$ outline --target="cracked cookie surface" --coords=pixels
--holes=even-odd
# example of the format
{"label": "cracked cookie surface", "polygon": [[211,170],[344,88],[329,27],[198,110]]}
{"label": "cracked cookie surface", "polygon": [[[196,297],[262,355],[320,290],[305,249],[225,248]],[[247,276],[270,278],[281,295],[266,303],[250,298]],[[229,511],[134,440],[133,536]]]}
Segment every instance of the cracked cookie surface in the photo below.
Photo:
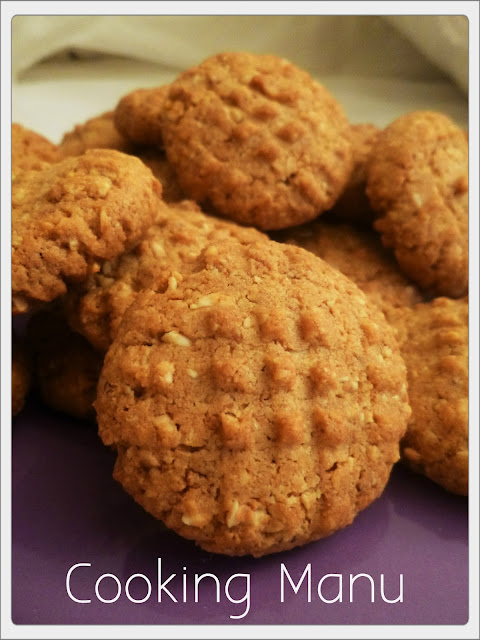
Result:
{"label": "cracked cookie surface", "polygon": [[138,159],[114,150],[93,149],[78,157],[66,158],[39,171],[23,171],[12,181],[12,312],[16,314],[29,311],[37,303],[50,301],[67,292],[67,282],[80,281],[99,269],[102,262],[114,258],[134,246],[154,221],[161,205],[161,187],[148,168]]}
{"label": "cracked cookie surface", "polygon": [[367,164],[367,192],[371,205],[379,215],[374,224],[386,246],[392,248],[403,271],[424,289],[438,296],[459,297],[466,295],[468,287],[468,141],[463,130],[444,114],[428,111],[416,111],[400,117],[384,129],[378,136]]}
{"label": "cracked cookie surface", "polygon": [[402,459],[416,471],[425,475],[451,492],[464,495],[468,493],[468,298],[452,300],[442,297],[417,305],[410,309],[398,309],[391,320],[398,333],[397,337],[407,369],[409,400],[413,412],[401,445]]}
{"label": "cracked cookie surface", "polygon": [[237,52],[219,54],[186,71],[171,83],[162,110],[162,136],[167,156],[175,171],[181,186],[189,197],[225,217],[266,230],[289,227],[312,219],[333,206],[350,176],[352,168],[351,144],[348,135],[348,120],[336,99],[307,73],[286,60],[272,56]]}
{"label": "cracked cookie surface", "polygon": [[272,242],[245,244],[230,241],[210,246],[198,257],[196,268],[171,292],[142,291],[126,312],[113,342],[106,355],[95,404],[101,439],[118,450],[114,476],[145,509],[181,535],[209,551],[231,555],[264,555],[310,542],[350,524],[358,513],[381,494],[399,454],[399,442],[411,413],[407,401],[405,368],[390,326],[355,284],[324,262],[300,248]]}
{"label": "cracked cookie surface", "polygon": [[115,260],[104,263],[98,272],[90,275],[79,287],[71,287],[65,299],[65,309],[70,325],[89,340],[94,347],[102,351],[106,351],[114,336],[123,314],[138,293],[145,288],[169,289],[175,287],[182,277],[192,269],[199,254],[207,246],[233,237],[243,243],[268,238],[255,229],[241,226],[205,215],[193,201],[183,202],[162,207],[157,216],[156,223],[150,227],[136,247]]}

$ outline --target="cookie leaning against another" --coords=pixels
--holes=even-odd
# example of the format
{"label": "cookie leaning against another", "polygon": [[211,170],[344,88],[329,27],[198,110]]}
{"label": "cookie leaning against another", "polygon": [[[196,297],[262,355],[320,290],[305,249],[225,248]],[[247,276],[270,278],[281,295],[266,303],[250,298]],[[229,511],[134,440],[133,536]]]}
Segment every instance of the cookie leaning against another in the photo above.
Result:
{"label": "cookie leaning against another", "polygon": [[64,134],[59,145],[59,150],[63,157],[76,156],[83,154],[87,149],[98,148],[103,148],[114,149],[126,153],[132,153],[135,147],[133,143],[122,135],[115,127],[113,109],[102,113],[89,119],[83,123],[75,125],[73,129]]}
{"label": "cookie leaning against another", "polygon": [[462,495],[468,495],[468,298],[454,299],[440,297],[429,302],[417,305],[410,309],[397,309],[389,319],[397,330],[397,337],[407,369],[409,398],[412,411],[406,434],[401,443],[402,459],[414,470],[425,475],[449,491]]}
{"label": "cookie leaning against another", "polygon": [[168,91],[168,85],[157,87],[137,89],[122,97],[114,110],[114,122],[117,129],[124,137],[134,143],[156,147],[162,147],[163,141],[160,123],[164,101]]}
{"label": "cookie leaning against another", "polygon": [[48,302],[65,293],[68,283],[85,279],[89,273],[98,271],[102,262],[112,259],[133,247],[155,220],[162,205],[160,184],[145,165],[138,159],[114,150],[93,149],[78,157],[66,158],[41,170],[20,172],[12,183],[12,313],[25,313],[40,302]]}
{"label": "cookie leaning against another", "polygon": [[353,167],[350,141],[348,135],[349,124],[341,106],[333,96],[307,73],[284,59],[269,55],[257,55],[241,52],[227,52],[210,57],[197,66],[187,70],[171,83],[161,111],[162,140],[169,161],[175,170],[179,183],[187,196],[227,218],[265,230],[279,229],[300,224],[312,219],[333,206],[348,181]]}
{"label": "cookie leaning against another", "polygon": [[61,159],[61,154],[58,146],[40,134],[17,123],[12,123],[11,128],[11,149],[12,171],[12,180],[19,171],[30,170],[37,170],[43,168],[46,163],[55,163]]}
{"label": "cookie leaning against another", "polygon": [[77,125],[70,131],[65,133],[59,146],[61,157],[77,156],[83,154],[87,149],[100,148],[114,149],[140,158],[151,170],[154,176],[162,184],[162,199],[166,202],[177,202],[186,198],[178,183],[175,174],[166,157],[164,151],[154,146],[141,145],[125,137],[116,127],[114,120],[114,111],[108,111]]}
{"label": "cookie leaning against another", "polygon": [[371,227],[375,218],[375,212],[373,211],[366,193],[366,164],[374,144],[380,131],[379,127],[370,123],[361,123],[349,126],[349,135],[352,145],[353,161],[354,165],[352,173],[343,191],[331,210],[325,214],[329,221],[336,222],[346,222],[367,227]]}
{"label": "cookie leaning against another", "polygon": [[27,338],[32,356],[34,384],[45,404],[51,408],[81,420],[93,422],[96,416],[93,404],[96,397],[96,389],[103,361],[103,355],[96,351],[84,337],[70,329],[59,309],[48,308],[32,315],[27,325]]}
{"label": "cookie leaning against another", "polygon": [[373,231],[358,229],[346,224],[328,224],[320,220],[281,233],[279,237],[282,241],[302,247],[323,259],[353,281],[383,312],[388,317],[392,309],[401,306],[411,306],[423,300],[422,294],[416,285],[402,273],[393,255],[383,247],[377,234]]}
{"label": "cookie leaning against another", "polygon": [[410,412],[407,400],[405,368],[390,326],[355,284],[320,259],[299,248],[273,242],[245,244],[229,241],[208,247],[197,259],[196,270],[185,277],[173,291],[142,291],[125,314],[104,363],[95,404],[101,439],[118,450],[113,477],[148,511],[172,529],[208,551],[230,555],[264,555],[311,542],[350,524],[358,513],[380,495],[399,456],[399,439],[404,433]]}
{"label": "cookie leaning against another", "polygon": [[436,295],[459,297],[466,295],[468,287],[468,141],[463,130],[444,114],[426,111],[418,111],[401,116],[384,129],[378,136],[367,164],[367,193],[372,206],[379,214],[374,226],[381,233],[384,244],[392,248],[403,271],[424,289]]}
{"label": "cookie leaning against another", "polygon": [[106,262],[98,272],[90,275],[85,282],[77,287],[71,287],[64,300],[65,313],[72,328],[86,337],[96,349],[105,352],[111,343],[124,312],[141,290],[146,288],[167,289],[174,287],[192,268],[201,251],[211,244],[234,238],[243,243],[262,240],[268,241],[267,237],[256,229],[244,227],[205,215],[196,204],[190,200],[162,207],[155,224],[150,227],[138,245],[131,251],[122,255],[115,260]]}

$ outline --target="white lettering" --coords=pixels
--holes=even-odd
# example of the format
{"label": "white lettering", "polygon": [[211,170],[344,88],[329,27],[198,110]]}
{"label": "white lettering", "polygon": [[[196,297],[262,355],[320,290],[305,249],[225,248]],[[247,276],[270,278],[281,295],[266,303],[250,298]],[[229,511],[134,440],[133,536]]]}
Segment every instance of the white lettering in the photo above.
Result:
{"label": "white lettering", "polygon": [[[130,576],[127,581],[125,585],[125,592],[129,600],[134,603],[143,603],[149,599],[152,591],[152,586],[149,579],[143,574],[138,573]],[[142,599],[134,599],[130,594],[129,587],[132,580],[137,577],[144,579],[147,585],[147,592],[146,596]]]}
{"label": "white lettering", "polygon": [[[237,615],[230,615],[229,617],[232,619],[238,619],[242,618],[248,614],[250,607],[250,574],[233,574],[227,581],[225,585],[225,593],[230,602],[235,603],[241,603],[246,601],[246,606],[245,610],[243,614]],[[229,589],[230,583],[236,578],[241,578],[245,578],[246,583],[246,587],[244,596],[240,599],[235,599],[230,596]]]}
{"label": "white lettering", "polygon": [[[95,584],[95,592],[97,597],[101,602],[108,603],[112,603],[116,601],[120,597],[121,593],[121,584],[117,576],[113,574],[107,573],[100,576],[97,580]],[[117,594],[111,599],[105,599],[100,595],[99,590],[99,586],[102,580],[107,577],[112,578],[116,582],[117,586]]]}
{"label": "white lettering", "polygon": [[[343,578],[341,574],[325,574],[321,579],[318,584],[318,593],[319,597],[323,602],[328,603],[333,603],[337,601],[342,602],[342,588]],[[323,596],[322,591],[322,583],[328,578],[338,578],[338,592],[334,599],[328,599]]]}
{"label": "white lettering", "polygon": [[161,562],[162,562],[161,558],[158,558],[157,561],[158,588],[158,602],[161,603],[161,592],[164,591],[166,592],[173,602],[178,602],[174,595],[164,586],[167,584],[177,575],[172,573],[169,578],[162,583],[162,573]]}
{"label": "white lettering", "polygon": [[297,585],[294,584],[288,571],[283,563],[281,565],[281,602],[284,603],[284,575],[286,575],[295,594],[297,594],[304,579],[307,574],[307,580],[308,590],[307,601],[311,603],[311,564],[309,563],[307,564],[303,573]]}
{"label": "white lettering", "polygon": [[220,602],[220,585],[218,577],[213,574],[209,573],[199,575],[195,573],[195,602],[198,603],[198,587],[201,580],[205,577],[209,577],[213,578],[216,584],[216,602]]}
{"label": "white lettering", "polygon": [[84,566],[90,567],[92,563],[77,563],[71,567],[67,573],[66,578],[66,590],[69,597],[74,601],[78,603],[91,603],[91,599],[79,599],[73,596],[71,592],[70,585],[70,579],[73,572],[77,567]]}
{"label": "white lettering", "polygon": [[373,579],[369,574],[361,573],[354,576],[350,573],[350,602],[353,602],[353,585],[356,580],[360,577],[364,577],[368,579],[370,581],[371,589],[371,601],[373,604],[374,600],[374,583]]}
{"label": "white lettering", "polygon": [[396,599],[392,600],[387,599],[384,594],[384,574],[381,574],[381,584],[380,588],[382,600],[385,602],[390,603],[403,602],[403,574],[399,574],[399,582],[400,586],[399,587],[400,591],[399,595]]}

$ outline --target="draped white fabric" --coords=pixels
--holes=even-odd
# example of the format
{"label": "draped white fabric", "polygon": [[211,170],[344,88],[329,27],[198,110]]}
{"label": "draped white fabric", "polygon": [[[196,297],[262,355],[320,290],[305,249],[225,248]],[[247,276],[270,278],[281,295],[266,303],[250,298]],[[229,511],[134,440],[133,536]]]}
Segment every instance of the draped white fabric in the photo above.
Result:
{"label": "draped white fabric", "polygon": [[463,126],[467,126],[468,68],[468,19],[462,16],[218,15],[64,15],[50,16],[17,15],[12,20],[12,119],[32,128],[57,141],[65,131],[104,110],[112,108],[123,94],[137,87],[158,85],[170,81],[181,71],[220,51],[245,50],[257,53],[271,53],[285,57],[307,70],[330,89],[342,103],[352,121],[374,122],[381,126],[408,110],[420,108],[441,110],[449,114]]}

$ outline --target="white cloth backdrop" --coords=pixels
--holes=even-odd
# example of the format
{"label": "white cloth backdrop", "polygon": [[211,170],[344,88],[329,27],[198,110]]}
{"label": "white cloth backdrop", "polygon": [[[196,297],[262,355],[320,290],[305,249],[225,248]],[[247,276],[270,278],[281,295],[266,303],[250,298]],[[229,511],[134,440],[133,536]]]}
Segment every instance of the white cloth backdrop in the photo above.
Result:
{"label": "white cloth backdrop", "polygon": [[463,126],[467,126],[468,66],[468,18],[461,16],[325,16],[314,15],[132,16],[92,15],[34,16],[16,15],[12,21],[12,119],[34,129],[56,141],[73,126],[115,105],[121,95],[139,86],[153,86],[172,80],[179,72],[213,54],[225,50],[244,50],[281,55],[309,71],[336,95],[353,121],[370,121],[382,126],[401,113],[418,108],[441,110],[449,114]]}

